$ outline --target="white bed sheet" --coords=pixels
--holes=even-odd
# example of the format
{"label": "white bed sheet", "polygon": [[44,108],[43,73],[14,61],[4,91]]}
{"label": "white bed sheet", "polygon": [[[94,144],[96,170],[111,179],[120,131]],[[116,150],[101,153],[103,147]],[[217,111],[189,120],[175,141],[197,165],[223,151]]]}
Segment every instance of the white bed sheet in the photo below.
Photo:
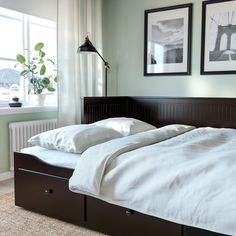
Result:
{"label": "white bed sheet", "polygon": [[25,148],[20,151],[23,153],[30,154],[35,156],[42,161],[46,163],[54,166],[67,168],[74,169],[75,169],[76,164],[78,159],[80,158],[81,154],[79,154],[63,152],[55,150],[48,150],[48,149],[37,146],[35,146],[31,147]]}

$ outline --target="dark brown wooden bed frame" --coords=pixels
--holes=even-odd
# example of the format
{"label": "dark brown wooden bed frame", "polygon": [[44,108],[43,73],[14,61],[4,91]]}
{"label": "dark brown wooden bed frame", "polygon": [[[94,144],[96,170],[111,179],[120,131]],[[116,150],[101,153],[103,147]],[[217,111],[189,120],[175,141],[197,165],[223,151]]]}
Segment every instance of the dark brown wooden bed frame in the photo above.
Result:
{"label": "dark brown wooden bed frame", "polygon": [[[157,236],[220,236],[220,234],[196,228],[178,224],[139,213],[129,209],[110,204],[92,197],[74,193],[68,190],[68,181],[73,171],[72,169],[61,168],[49,165],[41,161],[34,156],[20,153],[15,153],[15,204],[26,209],[65,221],[111,235],[126,236]],[[174,123],[194,125],[198,127],[205,126],[236,128],[236,98],[180,98],[148,97],[127,97],[86,97],[82,99],[82,123],[91,123],[103,119],[111,117],[130,117],[137,118],[152,124],[158,127]]]}

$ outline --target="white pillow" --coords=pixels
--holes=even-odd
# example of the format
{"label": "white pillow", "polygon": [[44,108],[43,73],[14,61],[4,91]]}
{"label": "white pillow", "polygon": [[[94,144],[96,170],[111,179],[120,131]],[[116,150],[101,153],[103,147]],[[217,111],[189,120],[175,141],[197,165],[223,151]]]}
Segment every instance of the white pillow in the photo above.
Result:
{"label": "white pillow", "polygon": [[40,146],[49,149],[55,149],[61,151],[76,153],[81,153],[90,147],[116,138],[123,137],[120,133],[110,128],[84,124],[76,125],[67,126],[60,128],[44,132],[34,136],[29,139],[28,141],[30,144]]}
{"label": "white pillow", "polygon": [[156,127],[140,120],[132,118],[122,117],[119,117],[115,118],[111,118],[99,121],[94,123],[96,125],[107,127],[111,128],[119,132],[124,136],[127,136],[141,132],[147,131],[153,129],[157,128]]}

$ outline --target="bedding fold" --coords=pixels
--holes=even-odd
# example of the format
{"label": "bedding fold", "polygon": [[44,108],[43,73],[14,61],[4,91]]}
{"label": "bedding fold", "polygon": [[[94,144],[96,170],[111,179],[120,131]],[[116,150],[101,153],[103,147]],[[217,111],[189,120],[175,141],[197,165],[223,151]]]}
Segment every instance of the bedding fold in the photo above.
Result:
{"label": "bedding fold", "polygon": [[236,235],[236,190],[235,186],[236,174],[236,130],[232,129],[202,128],[195,129],[191,127],[183,129],[172,126],[162,128],[119,139],[113,140],[93,147],[84,152],[78,161],[74,173],[69,182],[69,187],[71,191],[93,196],[113,204],[125,207],[139,212],[181,224],[200,228],[228,235]]}
{"label": "bedding fold", "polygon": [[151,144],[160,142],[167,139],[171,138],[186,132],[195,128],[194,126],[182,125],[170,125],[160,128],[140,133],[122,138],[117,139],[106,142],[101,145],[96,145],[90,148],[82,154],[81,158],[78,161],[74,172],[69,182],[69,187],[71,191],[80,192],[82,191],[88,193],[88,194],[99,195],[101,182],[106,169],[112,161],[114,159],[118,156],[122,154]]}

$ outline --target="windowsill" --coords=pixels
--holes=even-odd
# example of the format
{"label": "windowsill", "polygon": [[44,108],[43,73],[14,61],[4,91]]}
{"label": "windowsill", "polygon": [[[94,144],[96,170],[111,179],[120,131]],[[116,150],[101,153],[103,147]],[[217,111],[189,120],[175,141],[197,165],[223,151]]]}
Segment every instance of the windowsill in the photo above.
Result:
{"label": "windowsill", "polygon": [[55,106],[47,106],[39,107],[27,106],[23,106],[21,107],[0,107],[0,115],[17,114],[31,113],[40,112],[50,112],[57,111],[57,107]]}

